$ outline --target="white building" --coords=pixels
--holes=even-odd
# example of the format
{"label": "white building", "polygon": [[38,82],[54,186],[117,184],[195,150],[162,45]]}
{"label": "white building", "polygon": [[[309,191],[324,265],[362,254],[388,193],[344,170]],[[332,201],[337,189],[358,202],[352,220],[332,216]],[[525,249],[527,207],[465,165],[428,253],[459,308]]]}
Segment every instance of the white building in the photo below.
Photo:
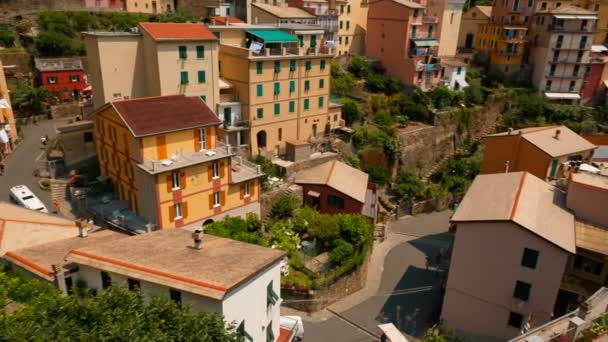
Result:
{"label": "white building", "polygon": [[138,287],[144,293],[165,296],[183,305],[190,305],[193,309],[213,311],[222,314],[228,323],[234,323],[244,338],[250,341],[275,341],[289,333],[280,328],[280,262],[285,256],[285,252],[210,235],[203,235],[198,249],[191,232],[179,229],[167,229],[151,233],[72,250],[66,260],[79,266],[76,277],[85,280],[90,288],[100,291],[112,284],[122,284],[132,289]]}
{"label": "white building", "polygon": [[441,60],[441,63],[444,68],[443,80],[446,86],[452,90],[462,90],[469,86],[466,80],[466,72],[467,64],[463,61],[459,59],[449,59],[445,58]]}

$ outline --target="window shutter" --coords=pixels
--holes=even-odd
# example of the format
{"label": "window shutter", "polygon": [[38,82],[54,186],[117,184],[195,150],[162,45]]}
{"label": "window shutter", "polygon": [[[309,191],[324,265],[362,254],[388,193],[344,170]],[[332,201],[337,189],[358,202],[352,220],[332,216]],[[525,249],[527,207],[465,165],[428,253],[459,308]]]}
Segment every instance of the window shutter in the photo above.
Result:
{"label": "window shutter", "polygon": [[240,189],[240,199],[243,199],[245,194],[245,188],[244,184],[241,184]]}
{"label": "window shutter", "polygon": [[209,209],[213,209],[214,205],[214,195],[212,191],[208,196],[209,198]]}
{"label": "window shutter", "polygon": [[214,134],[213,127],[207,127],[206,129],[205,127],[206,133],[206,149],[210,150],[213,149],[212,143],[212,139],[214,136]]}
{"label": "window shutter", "polygon": [[170,222],[174,222],[175,213],[175,209],[174,205],[170,205],[169,208],[169,220]]}
{"label": "window shutter", "polygon": [[194,144],[194,151],[198,151],[201,149],[200,144],[200,138],[199,129],[195,129],[193,130]]}
{"label": "window shutter", "polygon": [[209,165],[208,163],[208,181],[211,182],[213,178],[213,166],[211,162]]}
{"label": "window shutter", "polygon": [[253,197],[255,195],[256,181],[251,181],[250,186],[250,196]]}
{"label": "window shutter", "polygon": [[173,186],[172,185],[172,176],[170,175],[166,177],[166,184],[167,192],[171,193],[172,191]]}
{"label": "window shutter", "polygon": [[180,185],[181,189],[186,189],[187,185],[187,179],[185,171],[181,171],[183,172],[180,172]]}
{"label": "window shutter", "polygon": [[225,163],[226,165],[225,161],[220,161],[220,178],[222,178],[222,180],[225,176],[226,170],[225,171],[226,166]]}
{"label": "window shutter", "polygon": [[182,202],[182,218],[185,219],[188,217],[188,202]]}
{"label": "window shutter", "polygon": [[225,191],[221,191],[220,196],[220,203],[223,207],[225,205],[226,201],[226,193]]}

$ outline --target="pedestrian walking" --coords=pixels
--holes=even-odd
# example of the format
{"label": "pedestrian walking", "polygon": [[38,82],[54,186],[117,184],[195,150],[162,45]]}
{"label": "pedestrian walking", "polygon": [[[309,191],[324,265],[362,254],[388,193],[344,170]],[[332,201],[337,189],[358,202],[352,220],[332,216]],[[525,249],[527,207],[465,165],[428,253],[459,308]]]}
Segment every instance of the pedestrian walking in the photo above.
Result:
{"label": "pedestrian walking", "polygon": [[3,159],[1,162],[0,160],[0,175],[1,177],[4,173],[5,166],[4,161]]}
{"label": "pedestrian walking", "polygon": [[44,136],[43,135],[40,139],[43,146],[46,146],[47,142],[47,138]]}

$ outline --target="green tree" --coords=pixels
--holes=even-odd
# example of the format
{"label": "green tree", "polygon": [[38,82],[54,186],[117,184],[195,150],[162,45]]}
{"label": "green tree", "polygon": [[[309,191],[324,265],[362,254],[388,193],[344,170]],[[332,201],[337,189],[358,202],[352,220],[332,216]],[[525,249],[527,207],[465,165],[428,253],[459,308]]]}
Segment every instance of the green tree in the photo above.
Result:
{"label": "green tree", "polygon": [[60,33],[70,38],[74,36],[74,32],[71,21],[66,12],[58,11],[41,11],[38,15],[38,20],[41,31],[55,32]]}
{"label": "green tree", "polygon": [[153,297],[149,299],[138,291],[130,291],[121,287],[111,287],[97,295],[81,297],[73,295],[65,297],[56,295],[49,295],[41,301],[31,303],[17,313],[9,315],[0,314],[0,336],[7,341],[128,341],[193,341],[220,342],[237,341],[237,333],[233,327],[227,327],[221,315],[207,312],[195,312],[189,307],[180,307],[165,297]]}
{"label": "green tree", "polygon": [[343,72],[334,75],[333,72],[330,81],[331,92],[337,94],[343,97],[351,93],[354,89],[356,85],[355,79],[351,74]]}
{"label": "green tree", "polygon": [[43,114],[46,109],[46,102],[48,98],[48,95],[45,89],[41,87],[35,88],[23,83],[18,83],[14,91],[11,96],[14,107],[23,112],[30,115],[36,115]]}
{"label": "green tree", "polygon": [[400,140],[396,137],[392,136],[388,136],[384,141],[383,149],[386,155],[391,163],[398,161],[402,154],[403,146]]}
{"label": "green tree", "polygon": [[238,217],[232,217],[228,216],[221,221],[217,221],[205,227],[205,232],[212,235],[223,237],[254,244],[264,246],[268,246],[270,241],[261,233],[261,224],[256,216],[245,219]]}
{"label": "green tree", "polygon": [[464,89],[464,98],[465,102],[469,105],[482,104],[485,102],[486,96],[485,92],[484,92],[483,88],[477,85],[471,84],[470,86]]}
{"label": "green tree", "polygon": [[186,23],[187,22],[200,22],[200,17],[199,17],[191,11],[186,9],[181,8],[176,11],[170,11],[150,18],[151,21],[166,22]]}
{"label": "green tree", "polygon": [[345,121],[349,125],[357,121],[361,118],[361,113],[358,105],[353,99],[345,98],[341,100],[343,106],[342,109],[342,116]]}
{"label": "green tree", "polygon": [[363,77],[367,75],[370,67],[370,63],[365,57],[359,56],[353,56],[351,59],[350,63],[348,65],[348,71],[352,73],[354,76],[359,78]]}
{"label": "green tree", "polygon": [[498,85],[504,83],[507,78],[505,73],[499,68],[494,66],[490,66],[483,76],[482,81],[482,85],[489,87],[498,87]]}
{"label": "green tree", "polygon": [[420,199],[424,198],[426,191],[426,186],[424,182],[415,174],[410,171],[406,170],[399,170],[396,177],[396,185],[395,190],[399,196],[403,199]]}
{"label": "green tree", "polygon": [[93,14],[89,12],[80,11],[78,12],[73,12],[71,17],[72,25],[75,31],[79,32],[88,31],[96,28],[96,22],[97,22],[96,18]]}
{"label": "green tree", "polygon": [[69,55],[73,55],[72,43],[71,38],[60,32],[50,31],[42,31],[38,36],[35,41],[35,46],[36,50],[40,56],[47,57],[56,57]]}
{"label": "green tree", "polygon": [[329,252],[329,258],[332,264],[337,265],[341,265],[345,261],[354,255],[355,251],[353,245],[349,243],[342,239],[336,240],[334,248]]}
{"label": "green tree", "polygon": [[382,185],[388,184],[390,179],[390,174],[389,169],[388,171],[386,167],[379,165],[374,165],[367,167],[365,171],[369,174],[370,181],[377,184]]}

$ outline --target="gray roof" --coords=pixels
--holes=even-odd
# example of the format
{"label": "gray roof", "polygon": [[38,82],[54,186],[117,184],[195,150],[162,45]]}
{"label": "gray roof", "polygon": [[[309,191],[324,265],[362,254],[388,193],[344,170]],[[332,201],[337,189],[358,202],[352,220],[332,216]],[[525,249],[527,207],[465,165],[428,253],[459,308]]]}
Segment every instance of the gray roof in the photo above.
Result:
{"label": "gray roof", "polygon": [[83,68],[81,60],[76,58],[48,58],[44,59],[40,58],[35,58],[35,66],[38,71],[52,71],[75,70],[82,70]]}

